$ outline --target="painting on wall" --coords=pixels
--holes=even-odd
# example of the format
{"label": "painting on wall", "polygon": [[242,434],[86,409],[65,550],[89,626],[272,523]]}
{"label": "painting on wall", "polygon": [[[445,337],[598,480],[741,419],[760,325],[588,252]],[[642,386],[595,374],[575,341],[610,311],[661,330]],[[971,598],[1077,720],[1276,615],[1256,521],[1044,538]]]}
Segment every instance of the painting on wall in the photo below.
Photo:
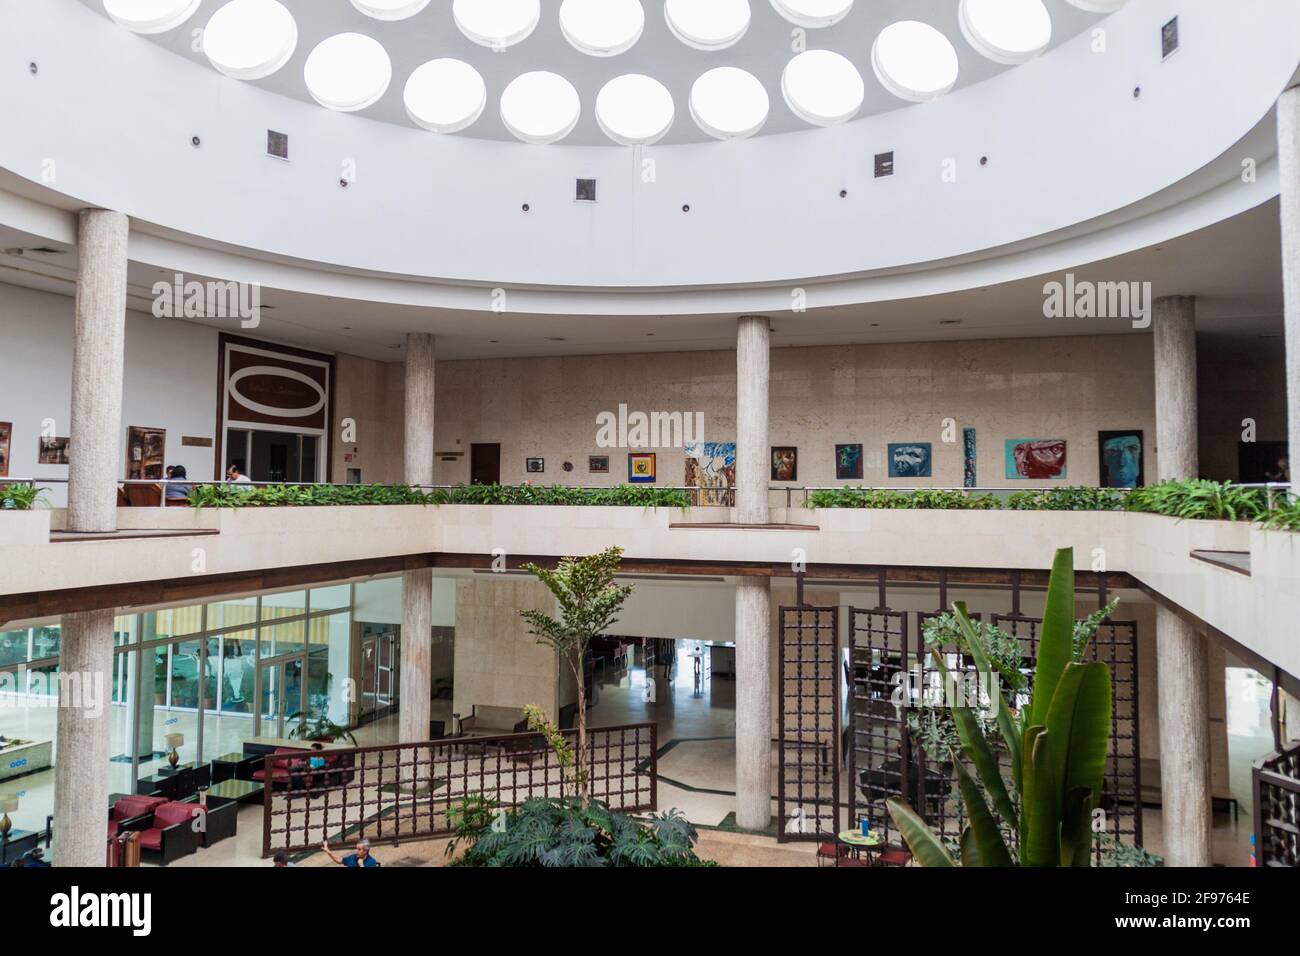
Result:
{"label": "painting on wall", "polygon": [[977,461],[976,457],[977,445],[977,437],[976,428],[968,427],[963,429],[964,459],[964,470],[963,474],[964,488],[977,488]]}
{"label": "painting on wall", "polygon": [[656,479],[656,455],[652,452],[634,452],[628,454],[628,482],[633,483],[654,483]]}
{"label": "painting on wall", "polygon": [[129,426],[128,432],[126,475],[127,480],[157,480],[164,478],[165,460],[165,429]]}
{"label": "painting on wall", "polygon": [[69,437],[47,437],[43,436],[39,439],[38,454],[38,464],[47,465],[65,465],[69,463],[68,455]]}
{"label": "painting on wall", "polygon": [[891,443],[887,445],[888,476],[892,478],[927,478],[932,476],[932,443],[912,442],[910,443]]}
{"label": "painting on wall", "polygon": [[1062,479],[1066,478],[1067,456],[1067,442],[1061,439],[1007,439],[1005,443],[1005,475],[1008,480],[1037,480]]}
{"label": "painting on wall", "polygon": [[1100,486],[1104,488],[1126,489],[1142,487],[1144,483],[1143,450],[1143,432],[1139,430],[1122,431],[1099,431],[1099,464]]}
{"label": "painting on wall", "polygon": [[836,476],[837,480],[861,480],[863,476],[863,446],[859,444],[838,444],[835,446]]}
{"label": "painting on wall", "polygon": [[526,472],[529,474],[539,474],[544,473],[545,469],[544,458],[526,458]]}
{"label": "painting on wall", "polygon": [[771,481],[791,482],[797,480],[797,474],[798,452],[796,447],[788,446],[778,446],[771,449]]}
{"label": "painting on wall", "polygon": [[10,452],[12,433],[12,422],[0,422],[0,477],[8,477],[10,464]]}
{"label": "painting on wall", "polygon": [[702,489],[698,500],[701,506],[726,506],[730,504],[730,490],[734,488],[735,478],[736,444],[728,442],[689,442],[684,445],[685,461],[685,487]]}
{"label": "painting on wall", "polygon": [[609,471],[609,460],[608,456],[589,456],[589,472],[595,474],[607,474]]}

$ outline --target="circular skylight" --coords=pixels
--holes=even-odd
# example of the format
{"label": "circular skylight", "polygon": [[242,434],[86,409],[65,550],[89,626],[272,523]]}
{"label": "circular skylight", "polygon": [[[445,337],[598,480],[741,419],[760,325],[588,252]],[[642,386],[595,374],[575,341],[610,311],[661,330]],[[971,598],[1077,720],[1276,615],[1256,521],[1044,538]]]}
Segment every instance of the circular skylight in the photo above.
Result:
{"label": "circular skylight", "polygon": [[641,36],[645,20],[644,12],[639,0],[563,0],[559,13],[560,26],[565,38],[579,51],[595,56],[612,56],[620,54],[631,48]]}
{"label": "circular skylight", "polygon": [[928,24],[908,20],[895,22],[880,32],[872,48],[872,64],[879,80],[892,93],[902,98],[918,102],[933,99],[948,92],[956,82],[959,68],[956,50],[944,34]]}
{"label": "circular skylight", "polygon": [[501,50],[523,41],[534,31],[540,19],[540,0],[454,0],[452,10],[454,19],[461,32],[472,41],[486,47]]}
{"label": "circular skylight", "polygon": [[1089,12],[1100,13],[1107,13],[1115,11],[1124,5],[1127,0],[1068,0],[1072,5]]}
{"label": "circular skylight", "polygon": [[832,25],[844,18],[852,8],[854,0],[772,0],[772,4],[779,13],[792,23],[807,28],[819,28]]}
{"label": "circular skylight", "polygon": [[675,108],[671,93],[662,83],[651,77],[639,74],[628,74],[613,79],[603,87],[596,99],[595,113],[598,124],[610,139],[622,145],[647,145],[658,141],[667,133],[674,120]]}
{"label": "circular skylight", "polygon": [[959,17],[962,32],[975,49],[996,62],[1009,65],[1024,63],[1042,53],[1049,45],[1052,33],[1052,18],[1041,0],[962,0]]}
{"label": "circular skylight", "polygon": [[215,68],[226,75],[243,80],[256,80],[273,74],[286,64],[295,51],[298,38],[297,26],[291,12],[276,0],[232,0],[214,13],[203,32],[203,50]]}
{"label": "circular skylight", "polygon": [[383,46],[373,38],[358,33],[341,33],[323,40],[308,56],[304,69],[304,78],[310,94],[322,105],[335,110],[346,112],[361,110],[375,103],[386,92],[392,77],[391,61]]}
{"label": "circular skylight", "polygon": [[523,73],[508,85],[502,95],[500,104],[502,120],[509,131],[519,139],[527,143],[544,144],[556,142],[568,135],[577,124],[581,109],[579,94],[569,81],[556,73],[541,71]]}
{"label": "circular skylight", "polygon": [[433,132],[450,133],[461,131],[474,123],[482,114],[487,102],[486,86],[482,77],[470,64],[452,58],[443,58],[426,62],[415,70],[408,79],[404,92],[404,102],[409,116],[418,125]]}
{"label": "circular skylight", "polygon": [[782,89],[785,100],[793,112],[807,122],[821,126],[835,125],[851,119],[861,106],[865,95],[864,81],[856,67],[844,56],[829,50],[810,50],[796,56],[787,64],[782,77]]}
{"label": "circular skylight", "polygon": [[422,11],[431,0],[351,0],[352,4],[359,12],[376,19],[390,21],[406,19]]}
{"label": "circular skylight", "polygon": [[102,0],[106,12],[116,23],[137,33],[152,34],[164,32],[175,28],[191,17],[200,5],[201,0]]}
{"label": "circular skylight", "polygon": [[695,82],[690,93],[690,111],[698,126],[706,133],[720,139],[738,138],[753,135],[764,125],[769,111],[769,98],[763,85],[754,75],[736,67],[718,67],[703,74]]}
{"label": "circular skylight", "polygon": [[665,0],[665,16],[670,30],[682,42],[696,49],[714,51],[727,48],[738,42],[747,31],[751,20],[750,0]]}

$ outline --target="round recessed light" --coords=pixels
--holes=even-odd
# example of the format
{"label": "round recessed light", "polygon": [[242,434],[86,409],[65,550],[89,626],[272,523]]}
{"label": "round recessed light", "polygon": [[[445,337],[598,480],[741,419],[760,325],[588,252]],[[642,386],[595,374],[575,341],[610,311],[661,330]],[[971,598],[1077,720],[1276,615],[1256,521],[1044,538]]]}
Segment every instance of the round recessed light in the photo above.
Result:
{"label": "round recessed light", "polygon": [[310,94],[322,105],[338,111],[351,112],[366,108],[381,98],[391,82],[392,70],[390,58],[381,43],[368,36],[356,33],[341,33],[323,40],[308,56],[304,68],[304,78]]}
{"label": "round recessed light", "polygon": [[464,61],[442,57],[425,63],[411,73],[404,90],[404,103],[409,116],[418,125],[433,132],[454,133],[469,127],[480,117],[487,103],[486,83],[476,69]]}
{"label": "round recessed light", "polygon": [[557,142],[569,134],[577,124],[582,109],[578,92],[568,80],[553,72],[535,71],[522,74],[511,82],[502,94],[500,106],[502,119],[508,130],[519,139],[527,143],[542,144]]}
{"label": "round recessed light", "polygon": [[351,0],[353,6],[360,12],[375,19],[390,21],[406,19],[419,13],[427,6],[430,0]]}
{"label": "round recessed light", "polygon": [[807,28],[819,28],[833,25],[845,17],[851,10],[854,0],[772,0],[772,5],[781,15],[794,24]]}
{"label": "round recessed light", "polygon": [[956,84],[959,68],[956,50],[944,34],[930,25],[911,19],[890,24],[877,36],[872,49],[872,66],[879,80],[893,95],[916,102],[923,102],[945,94]]}
{"label": "round recessed light", "polygon": [[475,43],[497,50],[501,50],[520,42],[532,34],[540,19],[540,0],[454,0],[452,9],[454,22],[464,35]]}
{"label": "round recessed light", "polygon": [[696,80],[692,87],[689,102],[691,114],[698,126],[709,135],[719,139],[743,138],[752,135],[764,126],[770,107],[768,95],[763,85],[753,74],[739,68],[723,66],[707,71]]}
{"label": "round recessed light", "polygon": [[666,20],[671,32],[682,42],[696,49],[707,51],[717,51],[733,46],[746,34],[751,21],[750,0],[666,0],[664,8]]}
{"label": "round recessed light", "polygon": [[598,124],[610,139],[622,145],[649,145],[661,139],[671,127],[675,116],[675,107],[671,93],[662,83],[651,77],[639,74],[628,74],[613,79],[603,87],[596,98],[595,113]]}
{"label": "round recessed light", "polygon": [[1052,33],[1052,23],[1050,15],[1042,0],[962,0],[959,11],[959,22],[963,35],[976,50],[993,61],[1008,65],[1021,64],[1041,54],[1050,44]]}
{"label": "round recessed light", "polygon": [[165,32],[179,26],[191,17],[200,5],[201,0],[103,0],[104,9],[112,20],[131,31],[143,34],[153,34]]}
{"label": "round recessed light", "polygon": [[829,50],[810,50],[796,56],[787,64],[782,77],[782,89],[785,100],[793,112],[807,122],[821,126],[835,125],[851,119],[861,106],[865,95],[865,86],[859,71],[846,57]]}
{"label": "round recessed light", "polygon": [[214,13],[203,32],[203,50],[214,67],[225,75],[242,80],[257,80],[273,74],[286,64],[296,49],[298,38],[297,24],[290,11],[276,0],[232,0]]}
{"label": "round recessed light", "polygon": [[579,51],[594,56],[614,56],[627,51],[638,41],[644,28],[645,16],[640,0],[563,0],[559,13],[561,30],[567,40]]}
{"label": "round recessed light", "polygon": [[1109,13],[1117,10],[1125,4],[1128,0],[1068,0],[1069,3],[1078,8],[1089,12],[1100,13]]}

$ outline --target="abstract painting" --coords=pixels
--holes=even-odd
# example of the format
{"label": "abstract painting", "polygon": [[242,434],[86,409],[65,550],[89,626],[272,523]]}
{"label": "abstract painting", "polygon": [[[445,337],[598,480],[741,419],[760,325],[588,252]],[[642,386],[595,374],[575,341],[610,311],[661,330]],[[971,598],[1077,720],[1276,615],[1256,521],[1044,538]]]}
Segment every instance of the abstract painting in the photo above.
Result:
{"label": "abstract painting", "polygon": [[589,473],[604,474],[609,472],[609,456],[589,456]]}
{"label": "abstract painting", "polygon": [[628,482],[633,483],[654,483],[656,479],[656,453],[633,452],[628,454]]}
{"label": "abstract painting", "polygon": [[797,480],[797,465],[798,455],[796,447],[786,446],[780,446],[771,448],[771,481],[793,482]]}
{"label": "abstract painting", "polygon": [[12,422],[0,422],[0,478],[9,476],[10,460],[10,453],[12,433]]}
{"label": "abstract painting", "polygon": [[964,454],[964,488],[977,488],[977,469],[976,452],[977,448],[976,435],[976,428],[968,427],[963,430]]}
{"label": "abstract painting", "polygon": [[165,429],[129,426],[128,431],[126,478],[130,480],[157,480],[163,478],[165,465]]}
{"label": "abstract painting", "polygon": [[544,458],[526,458],[526,472],[530,474],[539,474],[545,472]]}
{"label": "abstract painting", "polygon": [[1122,431],[1099,431],[1099,464],[1100,486],[1106,488],[1128,489],[1144,486],[1143,447],[1143,432],[1139,430]]}
{"label": "abstract painting", "polygon": [[68,448],[70,439],[66,437],[46,437],[42,436],[39,440],[38,453],[38,464],[65,465],[69,463]]}
{"label": "abstract painting", "polygon": [[863,446],[859,444],[838,444],[835,446],[836,474],[836,480],[861,480],[863,476]]}
{"label": "abstract painting", "polygon": [[685,463],[685,487],[703,489],[698,499],[701,506],[726,506],[730,504],[730,490],[735,486],[736,444],[728,442],[689,442],[684,445]]}
{"label": "abstract painting", "polygon": [[1067,454],[1067,442],[1061,439],[1008,439],[1005,443],[1005,475],[1008,480],[1035,480],[1062,479],[1066,478]]}
{"label": "abstract painting", "polygon": [[932,476],[932,444],[923,442],[913,442],[911,443],[891,443],[887,445],[888,476],[892,478],[927,478]]}

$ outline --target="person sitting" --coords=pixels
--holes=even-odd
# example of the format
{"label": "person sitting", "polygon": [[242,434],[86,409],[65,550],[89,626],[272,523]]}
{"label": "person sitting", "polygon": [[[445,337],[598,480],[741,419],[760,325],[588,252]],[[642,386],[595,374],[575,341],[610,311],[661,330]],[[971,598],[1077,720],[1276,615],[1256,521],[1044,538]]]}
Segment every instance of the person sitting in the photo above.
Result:
{"label": "person sitting", "polygon": [[167,473],[168,479],[165,485],[165,499],[170,502],[176,500],[188,500],[192,486],[187,480],[187,469],[182,465],[177,465],[168,468]]}
{"label": "person sitting", "polygon": [[226,474],[227,481],[231,483],[240,484],[251,484],[251,480],[247,475],[243,474],[238,463],[232,462],[228,467]]}

